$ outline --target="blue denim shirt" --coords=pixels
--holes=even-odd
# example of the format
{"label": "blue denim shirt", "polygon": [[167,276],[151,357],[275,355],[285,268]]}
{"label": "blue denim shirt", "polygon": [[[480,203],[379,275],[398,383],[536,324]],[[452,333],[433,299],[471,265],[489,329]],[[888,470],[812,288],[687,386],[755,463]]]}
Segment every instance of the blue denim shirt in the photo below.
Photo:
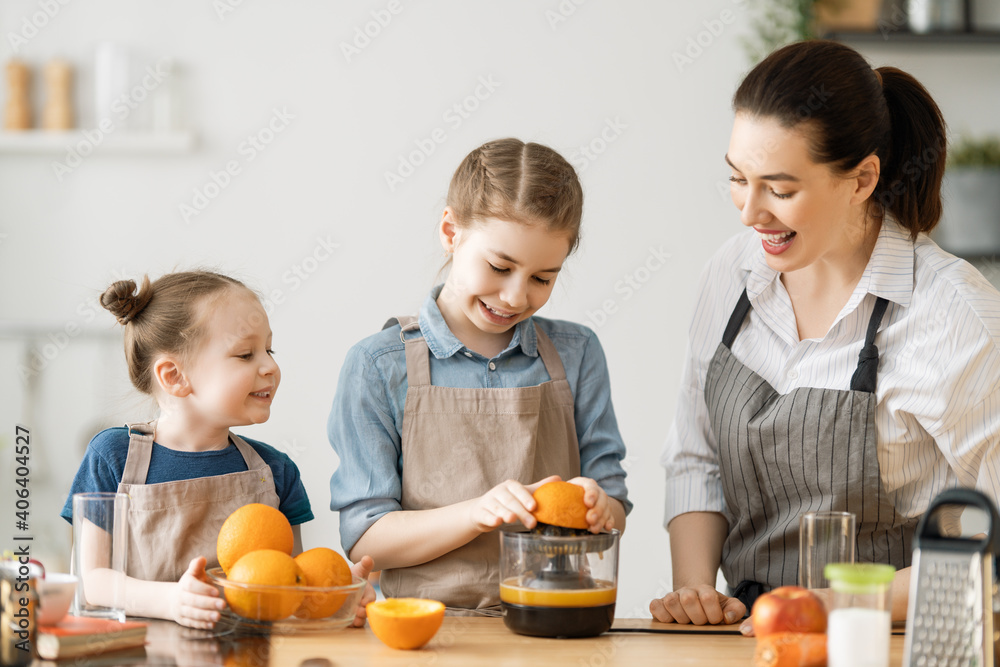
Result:
{"label": "blue denim shirt", "polygon": [[[430,369],[433,385],[463,388],[514,388],[538,385],[550,379],[537,350],[535,324],[549,336],[560,355],[575,402],[575,425],[579,441],[582,476],[594,478],[610,497],[620,500],[628,513],[633,505],[626,499],[625,472],[620,464],[626,453],[614,413],[605,355],[595,333],[580,324],[534,317],[517,324],[509,346],[492,360],[466,348],[450,331],[435,301],[442,287],[434,287],[419,313],[420,330],[430,350]],[[347,554],[368,528],[387,512],[401,510],[401,437],[407,382],[405,353],[398,324],[356,343],[349,351],[342,369],[328,424],[328,438],[341,461],[331,480],[331,509],[340,512],[341,543]]]}

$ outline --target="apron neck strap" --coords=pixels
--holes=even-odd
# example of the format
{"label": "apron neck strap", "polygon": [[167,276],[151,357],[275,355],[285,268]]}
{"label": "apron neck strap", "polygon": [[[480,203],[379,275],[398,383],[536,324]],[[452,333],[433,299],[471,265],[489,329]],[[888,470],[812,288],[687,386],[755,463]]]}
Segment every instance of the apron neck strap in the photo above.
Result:
{"label": "apron neck strap", "polygon": [[876,381],[879,356],[878,350],[874,342],[875,337],[888,304],[885,298],[879,297],[876,301],[867,329],[864,345],[859,355],[858,365],[851,381],[851,390],[874,393],[876,388]]}
{"label": "apron neck strap", "polygon": [[[123,484],[140,485],[146,483],[154,440],[156,420],[150,422],[125,424],[129,431],[129,445],[121,482]],[[242,456],[249,470],[259,469],[267,465],[254,448],[242,438],[230,431],[227,438],[233,443]]]}
{"label": "apron neck strap", "polygon": [[404,344],[406,359],[407,379],[409,386],[430,386],[429,350],[422,335],[409,338],[404,337],[405,332],[419,329],[419,322],[417,316],[398,316],[388,320],[382,329],[390,327],[397,323],[401,326],[400,339]]}
{"label": "apron neck strap", "polygon": [[247,443],[244,439],[230,431],[228,436],[235,446],[242,455],[246,464],[248,470],[255,470],[267,465],[254,448]]}
{"label": "apron neck strap", "polygon": [[128,429],[129,437],[129,443],[126,461],[121,481],[122,484],[145,484],[151,456],[156,420],[150,422],[140,423],[129,423],[125,425]]}
{"label": "apron neck strap", "polygon": [[[404,332],[412,330],[419,330],[418,318],[414,316],[399,316],[387,321],[384,329],[397,323],[401,326],[400,337],[405,346],[406,363],[408,382],[409,386],[431,386],[429,365],[430,351],[422,336],[417,336],[409,338],[404,337]],[[533,322],[536,334],[538,352],[549,375],[551,380],[566,380],[565,370],[557,350],[549,337]]]}
{"label": "apron neck strap", "polygon": [[[888,304],[887,300],[882,297],[878,297],[868,324],[864,345],[859,355],[858,365],[851,381],[851,390],[875,393],[879,353],[874,341]],[[746,289],[744,289],[736,305],[725,330],[722,343],[730,349],[751,307]]]}
{"label": "apron neck strap", "polygon": [[537,340],[537,346],[538,352],[552,381],[565,380],[566,376],[565,370],[557,350],[549,337],[538,327],[536,323],[533,323],[535,328]]}
{"label": "apron neck strap", "polygon": [[746,317],[750,310],[751,306],[746,289],[744,289],[736,305],[725,330],[722,341],[726,348],[730,348]]}

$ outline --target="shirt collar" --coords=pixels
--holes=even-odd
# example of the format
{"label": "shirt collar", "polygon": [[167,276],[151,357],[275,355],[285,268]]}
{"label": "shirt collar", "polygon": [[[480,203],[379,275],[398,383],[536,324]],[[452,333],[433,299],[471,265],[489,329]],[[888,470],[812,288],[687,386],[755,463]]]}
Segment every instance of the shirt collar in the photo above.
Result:
{"label": "shirt collar", "polygon": [[[906,307],[910,304],[913,290],[913,241],[908,231],[891,218],[885,217],[869,261],[854,293],[848,303],[849,308],[853,302],[859,302],[867,292]],[[758,242],[747,244],[740,260],[740,267],[749,272],[747,287],[748,295],[752,300],[773,284],[780,274],[767,265],[763,250]]]}
{"label": "shirt collar", "polygon": [[[447,325],[436,301],[444,285],[438,285],[431,290],[420,311],[419,322],[421,332],[432,354],[439,359],[448,358],[466,349],[463,343],[455,336]],[[529,318],[515,325],[514,334],[508,346],[498,357],[503,356],[518,348],[526,355],[532,357],[537,357],[537,336],[533,322],[533,318]]]}

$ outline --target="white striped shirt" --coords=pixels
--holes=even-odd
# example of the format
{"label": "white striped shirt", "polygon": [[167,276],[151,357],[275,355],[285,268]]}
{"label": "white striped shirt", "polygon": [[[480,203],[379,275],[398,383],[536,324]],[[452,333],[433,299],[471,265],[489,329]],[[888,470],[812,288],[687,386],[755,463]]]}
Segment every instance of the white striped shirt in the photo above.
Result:
{"label": "white striped shirt", "polygon": [[880,354],[876,394],[876,425],[881,480],[898,512],[908,517],[920,516],[940,490],[956,486],[976,486],[997,501],[1000,485],[1000,294],[972,265],[945,252],[922,233],[914,243],[908,231],[886,219],[860,282],[824,338],[799,341],[792,304],[776,272],[767,266],[759,239],[752,229],[735,237],[716,252],[702,276],[699,297],[689,333],[687,357],[674,420],[661,457],[667,476],[664,526],[676,515],[692,511],[724,511],[716,438],[711,430],[704,394],[706,373],[737,300],[745,286],[753,308],[731,347],[735,356],[783,395],[798,387],[849,389],[876,297],[882,296],[890,302],[875,340]]}

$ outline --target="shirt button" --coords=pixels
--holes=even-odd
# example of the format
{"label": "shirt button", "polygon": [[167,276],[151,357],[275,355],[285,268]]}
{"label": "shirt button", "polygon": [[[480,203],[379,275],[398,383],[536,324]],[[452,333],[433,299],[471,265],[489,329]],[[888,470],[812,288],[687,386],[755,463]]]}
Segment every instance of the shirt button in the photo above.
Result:
{"label": "shirt button", "polygon": [[464,352],[465,356],[466,356],[470,358],[472,357],[472,353],[470,351],[466,351]]}
{"label": "shirt button", "polygon": [[490,362],[489,364],[489,368],[491,371],[495,371],[496,370],[496,366],[494,362]]}
{"label": "shirt button", "polygon": [[796,380],[799,376],[799,374],[797,370],[791,370],[787,373],[787,377],[792,380]]}

